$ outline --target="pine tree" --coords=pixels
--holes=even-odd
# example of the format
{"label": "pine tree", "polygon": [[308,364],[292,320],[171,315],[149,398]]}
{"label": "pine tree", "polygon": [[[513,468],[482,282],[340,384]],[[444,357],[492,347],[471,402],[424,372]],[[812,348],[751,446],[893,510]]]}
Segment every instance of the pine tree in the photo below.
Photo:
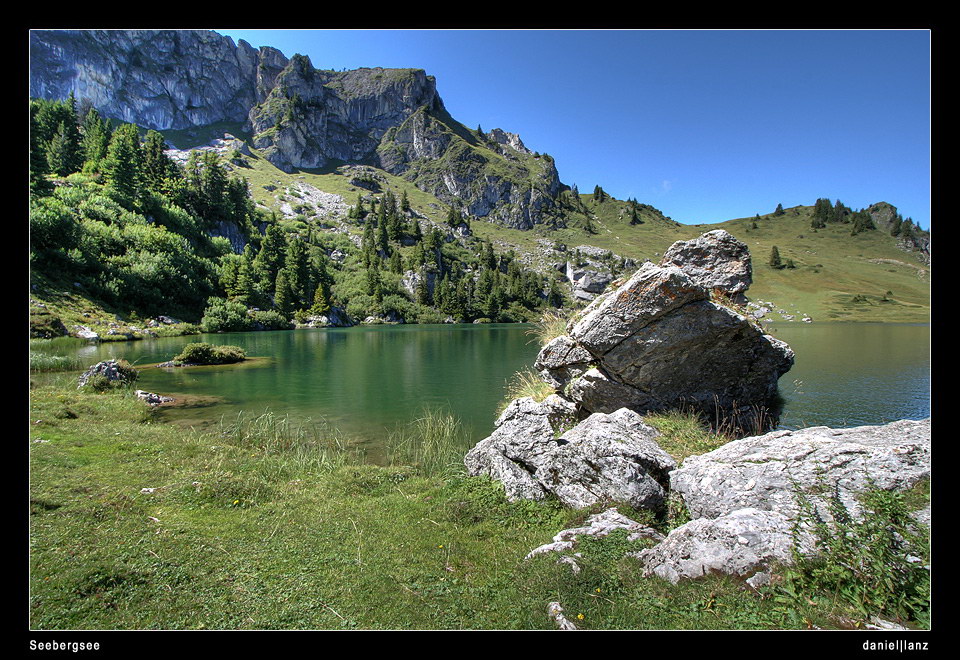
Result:
{"label": "pine tree", "polygon": [[783,208],[782,203],[778,203],[778,204],[774,212],[774,216],[781,216],[785,213]]}
{"label": "pine tree", "polygon": [[400,208],[402,212],[406,213],[410,211],[410,205],[406,190],[405,188],[402,192],[400,203]]}
{"label": "pine tree", "polygon": [[57,117],[56,128],[47,146],[48,166],[51,172],[61,177],[81,170],[83,163],[83,153],[81,147],[81,137],[76,109],[76,102],[72,91],[66,102],[60,102]]}
{"label": "pine tree", "polygon": [[134,203],[137,199],[143,186],[142,173],[142,165],[143,159],[136,125],[130,124],[124,124],[117,128],[112,135],[108,150],[107,156],[103,164],[103,172],[109,186],[113,189],[128,203]]}
{"label": "pine tree", "polygon": [[274,293],[274,305],[276,309],[285,319],[289,319],[292,315],[294,310],[294,297],[290,287],[290,281],[289,274],[286,268],[282,268],[278,273]]}
{"label": "pine tree", "polygon": [[165,142],[161,134],[153,130],[149,130],[143,143],[144,175],[145,185],[152,190],[159,192],[167,190],[167,179],[176,175],[175,165],[165,153]]}
{"label": "pine tree", "polygon": [[95,108],[91,107],[85,116],[81,128],[82,138],[81,145],[84,161],[83,169],[95,172],[100,171],[101,163],[106,156],[110,137],[108,122],[103,119]]}
{"label": "pine tree", "polygon": [[771,268],[779,269],[783,268],[783,263],[780,256],[777,246],[773,246],[771,252],[768,264]]}
{"label": "pine tree", "polygon": [[288,244],[284,270],[288,272],[289,287],[294,310],[304,308],[313,297],[309,287],[310,276],[308,258],[304,241],[298,238],[293,238]]}
{"label": "pine tree", "polygon": [[272,224],[267,229],[259,251],[253,263],[255,273],[263,287],[268,291],[274,288],[278,274],[285,264],[287,249],[287,241],[285,233],[279,224]]}
{"label": "pine tree", "polygon": [[49,171],[45,151],[42,140],[42,132],[38,116],[43,106],[38,102],[31,102],[30,107],[30,159],[29,163],[30,177],[30,190],[32,194],[42,195],[51,191],[53,187],[46,178]]}

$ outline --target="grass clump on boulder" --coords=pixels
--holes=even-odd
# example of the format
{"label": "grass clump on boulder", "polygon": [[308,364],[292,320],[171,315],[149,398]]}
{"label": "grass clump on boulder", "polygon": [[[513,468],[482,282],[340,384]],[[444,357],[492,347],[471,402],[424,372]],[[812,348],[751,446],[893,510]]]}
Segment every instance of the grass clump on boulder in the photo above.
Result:
{"label": "grass clump on boulder", "polygon": [[185,346],[179,355],[173,359],[173,363],[184,365],[208,365],[236,363],[246,359],[245,351],[238,346],[226,345],[214,345],[207,343],[192,343]]}

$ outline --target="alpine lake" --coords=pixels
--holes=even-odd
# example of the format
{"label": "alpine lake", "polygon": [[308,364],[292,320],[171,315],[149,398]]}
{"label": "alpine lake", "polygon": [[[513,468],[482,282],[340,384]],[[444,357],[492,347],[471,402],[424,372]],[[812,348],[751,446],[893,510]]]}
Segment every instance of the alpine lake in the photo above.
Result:
{"label": "alpine lake", "polygon": [[[475,324],[471,325],[387,325],[201,335],[96,344],[70,338],[51,340],[45,352],[78,356],[85,365],[121,357],[136,366],[141,374],[135,388],[174,397],[176,404],[160,406],[159,416],[167,422],[208,431],[243,416],[255,417],[267,411],[303,424],[326,423],[375,460],[388,436],[429,410],[452,414],[462,422],[473,444],[490,434],[514,373],[531,367],[540,347],[525,324]],[[778,381],[784,402],[780,428],[793,429],[812,426],[846,427],[879,424],[901,419],[921,419],[930,416],[930,325],[923,324],[835,323],[770,323],[767,331],[789,344],[796,354],[795,366]],[[170,360],[187,344],[197,342],[242,346],[250,360],[232,365],[158,369],[152,365]]]}

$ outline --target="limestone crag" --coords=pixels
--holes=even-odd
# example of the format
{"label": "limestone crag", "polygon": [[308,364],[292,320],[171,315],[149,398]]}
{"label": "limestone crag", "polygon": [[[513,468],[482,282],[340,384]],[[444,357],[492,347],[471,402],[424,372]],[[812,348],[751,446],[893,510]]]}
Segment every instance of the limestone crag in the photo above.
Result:
{"label": "limestone crag", "polygon": [[822,518],[829,519],[829,512],[823,497],[836,495],[848,510],[856,514],[860,508],[857,496],[872,486],[886,490],[907,490],[930,476],[930,419],[917,421],[902,420],[885,425],[837,429],[820,426],[791,431],[785,430],[735,440],[709,453],[688,458],[680,468],[671,473],[671,490],[680,493],[692,518],[715,518],[745,507],[778,512],[793,520],[799,511],[795,495],[798,488],[810,497]]}
{"label": "limestone crag", "polygon": [[770,429],[776,422],[775,398],[778,379],[793,365],[793,351],[784,343],[762,332],[751,318],[728,306],[723,299],[743,295],[750,283],[751,265],[747,247],[724,231],[717,230],[694,240],[674,243],[659,265],[647,262],[617,289],[602,294],[568,323],[566,335],[554,339],[542,349],[534,365],[544,380],[587,412],[612,412],[624,406],[641,413],[678,408],[694,409],[735,428]]}
{"label": "limestone crag", "polygon": [[30,54],[31,62],[30,95],[41,98],[64,99],[72,92],[78,101],[86,99],[104,115],[123,121],[154,129],[179,129],[219,122],[245,122],[249,111],[258,101],[258,70],[268,71],[286,65],[286,59],[274,49],[255,49],[242,39],[236,46],[232,39],[207,30],[32,30],[30,34]]}
{"label": "limestone crag", "polygon": [[35,30],[31,32],[31,96],[64,100],[71,92],[79,102],[91,104],[107,117],[159,130],[191,128],[221,122],[239,123],[252,134],[251,143],[265,158],[284,171],[355,164],[374,165],[406,179],[448,204],[457,203],[465,214],[485,218],[512,228],[529,229],[545,221],[562,188],[552,157],[529,152],[517,135],[498,129],[483,134],[468,130],[450,116],[437,92],[435,79],[420,69],[365,68],[338,72],[315,68],[308,57],[297,54],[289,59],[272,47],[254,48],[247,43],[204,30]]}
{"label": "limestone crag", "polygon": [[465,465],[471,475],[485,474],[503,482],[509,499],[542,499],[548,494],[553,494],[570,507],[581,508],[611,500],[628,503],[637,508],[659,509],[664,504],[667,473],[676,466],[674,460],[655,443],[657,431],[643,422],[639,415],[624,408],[611,415],[594,414],[565,431],[576,411],[570,403],[555,395],[540,403],[528,398],[513,401],[497,421],[497,428],[491,436],[477,444],[465,457]]}

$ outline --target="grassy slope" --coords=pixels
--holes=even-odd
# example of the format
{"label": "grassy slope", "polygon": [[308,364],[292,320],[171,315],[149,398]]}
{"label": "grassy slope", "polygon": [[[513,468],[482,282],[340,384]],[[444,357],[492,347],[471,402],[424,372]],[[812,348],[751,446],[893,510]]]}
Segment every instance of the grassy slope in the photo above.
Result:
{"label": "grassy slope", "polygon": [[[817,321],[847,320],[852,321],[929,322],[930,309],[930,269],[918,261],[915,255],[898,249],[891,237],[876,230],[850,237],[850,225],[831,225],[818,231],[811,230],[812,206],[787,209],[783,216],[762,215],[757,229],[752,229],[753,217],[706,225],[681,225],[643,213],[644,224],[630,226],[625,213],[626,203],[612,199],[598,204],[587,194],[580,197],[590,212],[596,233],[589,234],[581,227],[582,214],[573,214],[568,228],[554,231],[541,226],[529,232],[480,221],[471,224],[474,235],[518,251],[535,253],[540,249],[536,239],[554,240],[570,246],[593,245],[639,261],[646,259],[656,261],[674,241],[690,239],[713,229],[724,229],[749,245],[754,263],[754,283],[749,292],[750,299],[771,301],[791,314],[807,314]],[[358,191],[345,176],[334,172],[284,174],[255,153],[242,173],[249,178],[255,199],[268,206],[276,206],[276,193],[299,180],[325,191],[341,195],[348,204],[354,203]],[[397,197],[405,189],[413,208],[435,222],[444,222],[447,207],[403,178],[381,173]],[[772,246],[776,245],[783,260],[792,259],[798,268],[775,270],[766,266]],[[277,191],[266,191],[265,184],[279,187]],[[852,300],[862,295],[863,301]]]}
{"label": "grassy slope", "polygon": [[[649,542],[629,542],[619,533],[580,545],[582,571],[577,575],[550,555],[523,561],[528,551],[548,541],[561,529],[580,524],[591,511],[567,511],[553,502],[507,502],[498,486],[486,479],[428,473],[400,464],[389,467],[354,465],[336,453],[313,449],[303,442],[281,445],[251,436],[191,433],[156,422],[146,406],[125,392],[94,394],[76,390],[74,376],[64,376],[62,383],[37,386],[31,394],[31,531],[30,624],[34,629],[551,629],[546,604],[559,600],[570,618],[585,629],[683,629],[805,627],[808,620],[829,628],[828,605],[784,604],[751,591],[735,579],[710,577],[676,586],[639,574],[636,561],[622,556]],[[621,507],[621,512],[637,519],[643,514]]]}

